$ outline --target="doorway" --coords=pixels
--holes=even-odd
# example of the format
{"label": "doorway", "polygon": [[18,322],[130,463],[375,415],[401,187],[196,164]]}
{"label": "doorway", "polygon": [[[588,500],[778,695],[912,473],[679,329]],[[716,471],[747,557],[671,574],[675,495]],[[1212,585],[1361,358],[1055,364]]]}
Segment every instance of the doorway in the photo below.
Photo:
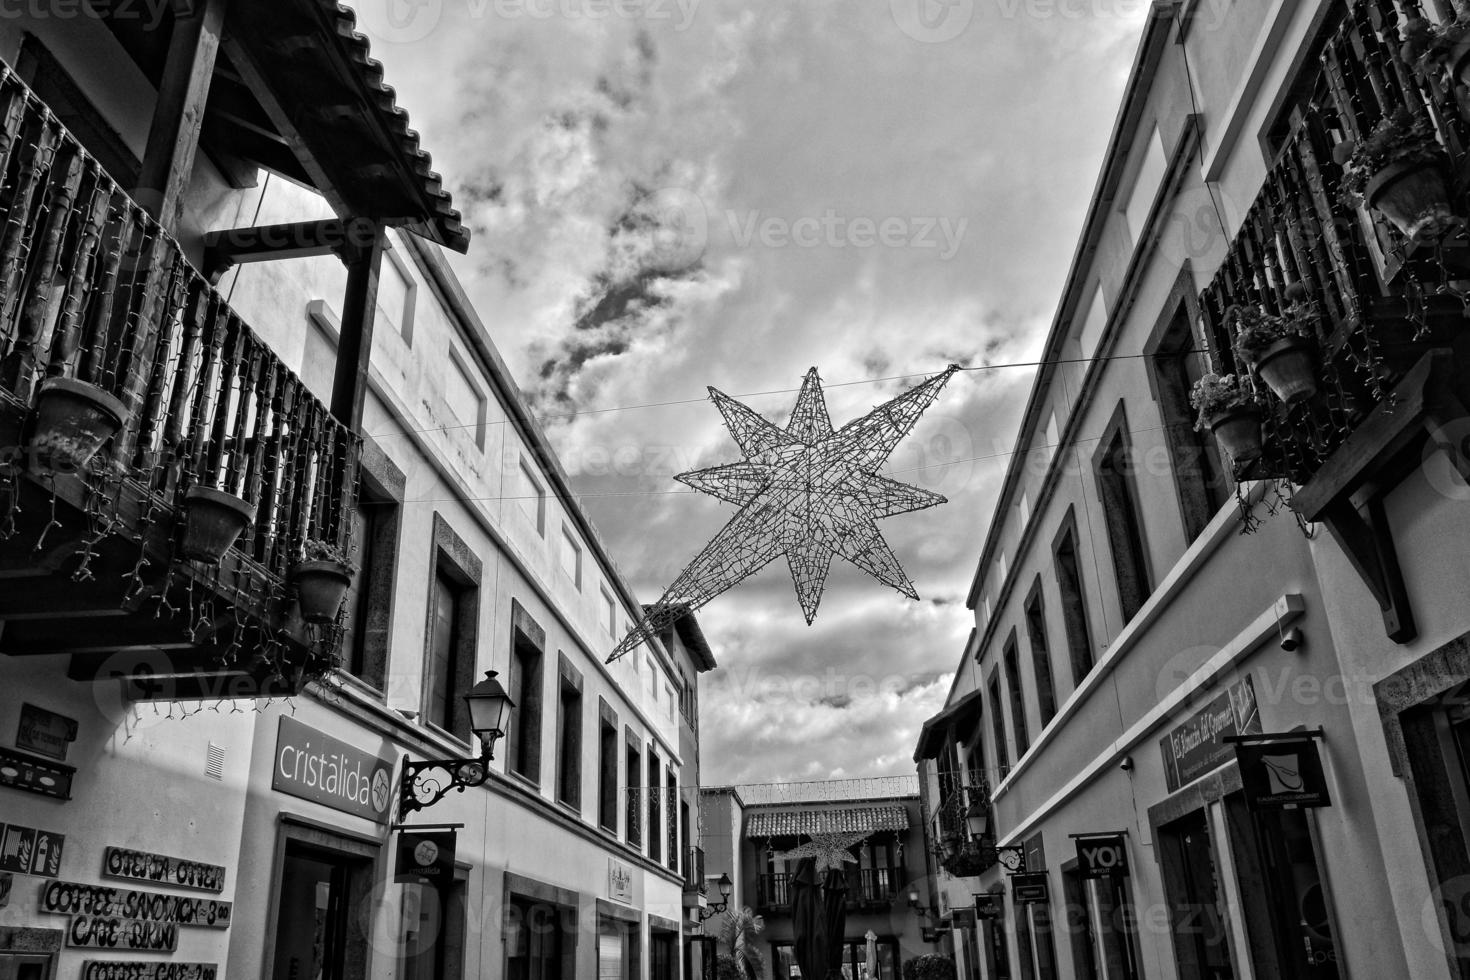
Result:
{"label": "doorway", "polygon": [[1200,808],[1159,829],[1158,838],[1176,960],[1181,980],[1234,980],[1224,902],[1215,855],[1216,842],[1212,840],[1206,810]]}
{"label": "doorway", "polygon": [[274,980],[360,980],[366,973],[367,938],[363,930],[367,922],[352,914],[369,892],[372,865],[368,859],[295,840],[287,840],[277,899],[277,921]]}

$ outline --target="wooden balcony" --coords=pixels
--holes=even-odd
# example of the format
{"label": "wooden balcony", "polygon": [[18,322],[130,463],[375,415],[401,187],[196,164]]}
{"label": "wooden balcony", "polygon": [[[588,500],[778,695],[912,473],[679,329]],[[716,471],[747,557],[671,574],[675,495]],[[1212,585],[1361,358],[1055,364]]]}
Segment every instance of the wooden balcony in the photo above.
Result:
{"label": "wooden balcony", "polygon": [[[292,693],[333,666],[340,630],[305,624],[296,609],[289,576],[307,540],[346,545],[355,508],[358,443],[186,260],[179,246],[114,181],[7,67],[0,67],[0,446],[7,446],[0,477],[0,651],[13,657],[68,654],[74,680],[123,681],[131,697],[161,699],[252,697]],[[81,472],[45,472],[28,459],[39,387],[54,378],[72,378],[100,389],[122,403],[122,427]],[[196,487],[226,491],[254,505],[254,518],[218,565],[186,560],[181,551],[184,494]]]}
{"label": "wooden balcony", "polygon": [[[1286,406],[1258,382],[1255,397],[1264,419],[1262,459],[1236,470],[1238,479],[1281,478],[1293,485],[1292,506],[1304,520],[1326,522],[1383,608],[1387,635],[1404,643],[1416,633],[1386,521],[1374,499],[1421,462],[1426,439],[1448,445],[1444,425],[1463,417],[1470,357],[1465,321],[1470,295],[1470,252],[1464,227],[1438,242],[1412,244],[1372,209],[1346,201],[1341,193],[1343,169],[1333,157],[1342,142],[1364,139],[1381,120],[1404,108],[1430,121],[1450,160],[1451,206],[1461,216],[1470,216],[1469,106],[1458,105],[1448,75],[1435,70],[1423,78],[1401,59],[1400,14],[1391,0],[1342,2],[1339,20],[1321,43],[1320,67],[1297,87],[1299,99],[1274,134],[1276,160],[1215,277],[1200,296],[1200,315],[1215,372],[1249,374],[1234,352],[1231,308],[1252,308],[1279,316],[1304,298],[1316,310],[1317,393],[1306,401]],[[1435,0],[1406,0],[1407,13],[1445,6]],[[1470,472],[1457,449],[1451,455],[1462,472]]]}

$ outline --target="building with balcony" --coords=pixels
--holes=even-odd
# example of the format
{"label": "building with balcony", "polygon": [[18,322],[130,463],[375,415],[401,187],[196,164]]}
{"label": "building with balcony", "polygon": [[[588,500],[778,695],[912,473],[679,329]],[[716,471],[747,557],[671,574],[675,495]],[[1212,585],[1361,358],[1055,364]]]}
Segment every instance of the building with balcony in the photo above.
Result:
{"label": "building with balcony", "polygon": [[[850,862],[845,863],[847,913],[843,975],[850,980],[872,980],[867,973],[867,934],[875,935],[879,976],[886,980],[899,978],[904,961],[937,949],[926,936],[925,913],[931,908],[932,896],[919,795],[912,779],[876,778],[708,788],[701,791],[706,809],[705,833],[729,826],[732,834],[718,843],[711,841],[706,856],[706,876],[729,874],[736,887],[730,907],[748,908],[765,919],[765,929],[757,938],[771,980],[800,977],[794,953],[791,877],[797,861],[781,855],[823,834],[864,835],[862,840],[848,848]],[[705,934],[720,936],[718,928],[706,923]]]}
{"label": "building with balcony", "polygon": [[[926,724],[915,751],[922,780],[941,808],[988,803],[995,853],[943,883],[948,908],[975,907],[978,921],[951,921],[951,943],[968,951],[966,976],[992,978],[1470,977],[1463,907],[1470,800],[1462,732],[1470,625],[1465,425],[1464,232],[1467,134],[1455,5],[1431,0],[1227,4],[1173,0],[1153,4],[968,595],[975,622],[944,710]],[[1233,404],[1198,427],[1189,392],[1206,372],[1243,380]],[[1289,347],[1307,355],[1293,387],[1270,362]],[[1291,326],[1292,343],[1261,347],[1260,323]],[[1424,195],[1399,208],[1405,175],[1423,180]]]}
{"label": "building with balcony", "polygon": [[[642,610],[578,503],[549,443],[442,254],[469,238],[349,10],[331,2],[201,2],[189,5],[90,4],[73,18],[29,13],[0,19],[0,443],[7,447],[0,486],[0,976],[366,977],[675,980],[680,974],[691,829],[677,800],[697,800],[697,681],[714,660],[693,619],[611,665],[603,660]],[[463,696],[493,669],[515,705],[485,767]],[[401,826],[447,836],[416,843]]]}

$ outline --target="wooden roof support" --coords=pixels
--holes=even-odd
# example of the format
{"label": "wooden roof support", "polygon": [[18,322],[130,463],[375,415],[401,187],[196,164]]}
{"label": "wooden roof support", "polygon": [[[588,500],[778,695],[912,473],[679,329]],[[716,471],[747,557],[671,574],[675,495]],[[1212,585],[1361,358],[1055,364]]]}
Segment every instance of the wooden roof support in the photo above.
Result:
{"label": "wooden roof support", "polygon": [[371,247],[374,239],[380,232],[380,226],[371,220],[359,218],[349,221],[333,218],[311,221],[239,228],[212,232],[205,235],[204,272],[213,285],[233,265],[260,261],[323,255],[335,252],[346,261],[351,255]]}
{"label": "wooden roof support", "polygon": [[138,181],[133,197],[171,233],[175,233],[192,173],[225,16],[226,0],[196,0],[187,11],[176,9],[174,25]]}
{"label": "wooden roof support", "polygon": [[[381,264],[386,244],[386,229],[381,223],[371,222],[372,233],[365,245],[360,234],[353,237],[357,240],[344,250],[343,258],[347,265],[348,277],[341,318],[340,336],[331,405],[332,414],[353,433],[360,432],[367,388],[370,356]],[[362,219],[353,219],[354,226],[359,227]]]}

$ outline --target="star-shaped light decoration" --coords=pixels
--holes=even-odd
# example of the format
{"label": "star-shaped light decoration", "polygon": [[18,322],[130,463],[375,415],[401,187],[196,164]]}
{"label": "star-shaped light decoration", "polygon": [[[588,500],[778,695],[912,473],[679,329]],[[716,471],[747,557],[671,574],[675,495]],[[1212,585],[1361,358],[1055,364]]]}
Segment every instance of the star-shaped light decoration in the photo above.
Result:
{"label": "star-shaped light decoration", "polygon": [[858,863],[858,859],[850,853],[849,849],[867,838],[868,833],[816,833],[811,835],[809,842],[787,851],[779,852],[774,856],[792,861],[811,856],[816,859],[816,869],[819,875],[829,869],[841,871],[845,863]]}
{"label": "star-shaped light decoration", "polygon": [[682,615],[701,607],[784,553],[808,625],[814,620],[832,557],[838,555],[906,596],[917,600],[918,594],[876,526],[876,519],[944,504],[943,496],[883,477],[877,472],[960,367],[954,365],[834,432],[816,368],[808,370],[791,417],[784,430],[712,387],[709,392],[744,457],[742,461],[678,475],[674,478],[700,491],[737,505],[740,510],[692,561],[607,658],[610,663],[673,626]]}

